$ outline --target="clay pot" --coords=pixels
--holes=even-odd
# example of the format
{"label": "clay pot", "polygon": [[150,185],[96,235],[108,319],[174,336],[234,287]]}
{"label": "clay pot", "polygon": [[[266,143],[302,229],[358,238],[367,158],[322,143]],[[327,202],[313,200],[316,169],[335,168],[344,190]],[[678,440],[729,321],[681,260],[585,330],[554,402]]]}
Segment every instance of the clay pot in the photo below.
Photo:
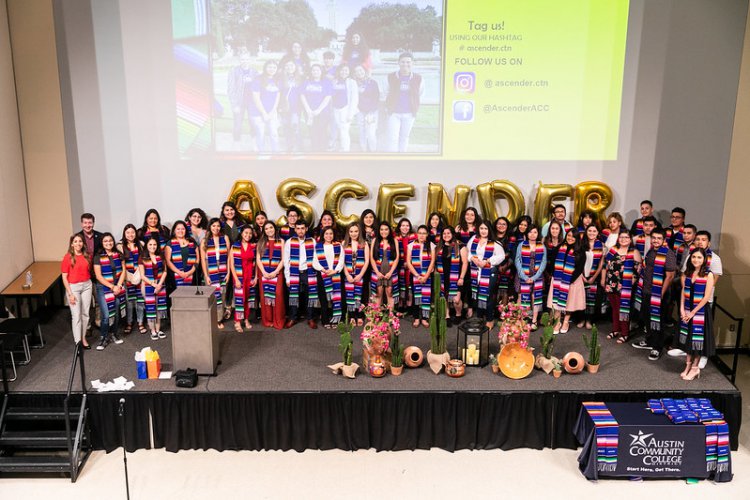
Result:
{"label": "clay pot", "polygon": [[521,347],[520,344],[514,342],[505,345],[502,349],[498,358],[498,365],[501,372],[507,377],[511,379],[521,379],[527,377],[534,370],[534,356],[531,350]]}
{"label": "clay pot", "polygon": [[380,378],[386,375],[386,364],[382,357],[378,355],[370,357],[368,368],[368,373],[374,378]]}
{"label": "clay pot", "polygon": [[563,361],[563,366],[566,372],[570,374],[577,374],[582,372],[585,366],[585,362],[583,357],[580,353],[576,352],[569,352],[564,356]]}
{"label": "clay pot", "polygon": [[553,370],[553,374],[554,378],[560,378],[561,374],[562,374],[562,370]]}
{"label": "clay pot", "polygon": [[407,367],[412,368],[418,368],[422,364],[424,357],[422,350],[416,346],[408,346],[404,351],[404,363]]}
{"label": "clay pot", "polygon": [[442,370],[444,366],[448,364],[450,360],[450,355],[446,352],[442,354],[433,354],[429,349],[426,357],[429,365],[434,374],[438,374]]}
{"label": "clay pot", "polygon": [[451,359],[445,366],[446,373],[449,377],[458,378],[464,376],[465,372],[465,364],[462,360],[458,359]]}
{"label": "clay pot", "polygon": [[391,364],[390,370],[391,374],[395,376],[399,376],[402,374],[403,370],[403,365],[401,366],[396,367],[392,365]]}
{"label": "clay pot", "polygon": [[599,364],[594,365],[590,364],[587,364],[587,369],[589,373],[593,374],[597,373],[599,368]]}
{"label": "clay pot", "polygon": [[496,364],[492,364],[494,365],[491,365],[492,372],[495,374],[499,373],[500,370],[498,365]]}

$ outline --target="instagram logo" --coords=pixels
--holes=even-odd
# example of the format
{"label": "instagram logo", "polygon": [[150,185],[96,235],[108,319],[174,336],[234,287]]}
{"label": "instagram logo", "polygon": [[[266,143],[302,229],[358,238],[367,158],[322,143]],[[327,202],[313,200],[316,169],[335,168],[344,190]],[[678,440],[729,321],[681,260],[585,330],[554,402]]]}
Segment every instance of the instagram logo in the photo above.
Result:
{"label": "instagram logo", "polygon": [[475,72],[456,72],[454,75],[454,88],[457,92],[466,93],[474,93],[475,87]]}

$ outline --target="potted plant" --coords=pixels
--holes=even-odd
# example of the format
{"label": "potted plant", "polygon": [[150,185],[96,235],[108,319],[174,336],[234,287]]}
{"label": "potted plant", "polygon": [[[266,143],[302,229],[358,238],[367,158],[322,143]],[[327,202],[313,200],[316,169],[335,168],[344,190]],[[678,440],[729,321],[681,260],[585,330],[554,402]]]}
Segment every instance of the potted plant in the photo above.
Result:
{"label": "potted plant", "polygon": [[404,356],[404,347],[400,345],[400,341],[398,333],[394,333],[391,337],[391,341],[390,343],[392,352],[391,369],[391,375],[397,376],[401,375],[403,370]]}
{"label": "potted plant", "polygon": [[489,358],[489,363],[493,373],[495,374],[499,373],[499,367],[496,356],[494,354],[490,354],[488,360]]}
{"label": "potted plant", "polygon": [[586,333],[582,334],[585,346],[589,351],[587,370],[592,374],[598,372],[600,361],[600,344],[598,338],[598,329],[595,324],[592,328],[590,338],[587,338]]}
{"label": "potted plant", "polygon": [[447,307],[445,297],[440,295],[440,277],[438,273],[434,272],[432,278],[432,292],[433,302],[431,306],[430,317],[430,327],[431,347],[427,354],[427,360],[430,367],[435,374],[438,374],[450,360],[450,356],[447,351],[446,344],[447,335],[446,308]]}
{"label": "potted plant", "polygon": [[562,372],[562,365],[559,361],[555,361],[554,363],[553,374],[554,378],[558,378],[561,376]]}
{"label": "potted plant", "polygon": [[389,350],[392,333],[397,336],[400,331],[400,320],[393,312],[386,307],[377,303],[371,302],[364,308],[365,320],[365,324],[360,337],[363,345],[363,363],[365,368],[371,373],[370,368],[371,362],[377,361],[378,364],[383,364],[386,368],[391,362],[391,354]]}
{"label": "potted plant", "polygon": [[554,349],[555,336],[554,333],[554,319],[546,312],[541,316],[540,324],[542,327],[542,334],[540,337],[541,353],[536,356],[535,363],[535,367],[544,371],[548,374],[554,369],[555,364],[558,360],[551,355]]}
{"label": "potted plant", "polygon": [[348,320],[348,314],[345,321],[339,322],[337,329],[340,335],[338,348],[342,356],[342,361],[333,365],[328,366],[334,374],[342,373],[345,377],[353,379],[356,375],[359,365],[352,362],[352,357],[353,341],[351,335],[353,326]]}

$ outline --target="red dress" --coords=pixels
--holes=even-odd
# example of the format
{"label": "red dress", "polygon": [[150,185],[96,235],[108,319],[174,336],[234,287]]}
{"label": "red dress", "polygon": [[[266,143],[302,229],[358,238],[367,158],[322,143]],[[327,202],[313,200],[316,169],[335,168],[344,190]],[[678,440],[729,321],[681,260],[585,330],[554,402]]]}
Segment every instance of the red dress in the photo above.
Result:
{"label": "red dress", "polygon": [[250,285],[255,276],[255,269],[256,247],[256,243],[249,243],[245,249],[240,242],[240,255],[242,270],[242,280],[244,311],[244,318],[249,320],[251,318],[250,311],[255,305],[255,296],[254,289]]}
{"label": "red dress", "polygon": [[[279,330],[284,329],[286,320],[286,316],[284,294],[284,275],[282,271],[278,277],[276,287],[276,299],[274,305],[267,304],[264,297],[263,286],[260,286],[261,319],[264,327],[272,327]],[[284,244],[279,240],[274,241],[269,241],[269,246]],[[272,254],[272,247],[268,249]]]}

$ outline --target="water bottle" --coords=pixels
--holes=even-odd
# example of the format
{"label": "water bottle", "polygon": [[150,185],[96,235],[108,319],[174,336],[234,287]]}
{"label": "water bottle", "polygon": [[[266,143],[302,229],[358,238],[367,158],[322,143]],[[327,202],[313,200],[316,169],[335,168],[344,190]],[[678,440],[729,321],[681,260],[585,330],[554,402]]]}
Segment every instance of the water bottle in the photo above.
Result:
{"label": "water bottle", "polygon": [[31,288],[33,284],[33,275],[31,271],[30,270],[26,272],[25,281],[25,288]]}

